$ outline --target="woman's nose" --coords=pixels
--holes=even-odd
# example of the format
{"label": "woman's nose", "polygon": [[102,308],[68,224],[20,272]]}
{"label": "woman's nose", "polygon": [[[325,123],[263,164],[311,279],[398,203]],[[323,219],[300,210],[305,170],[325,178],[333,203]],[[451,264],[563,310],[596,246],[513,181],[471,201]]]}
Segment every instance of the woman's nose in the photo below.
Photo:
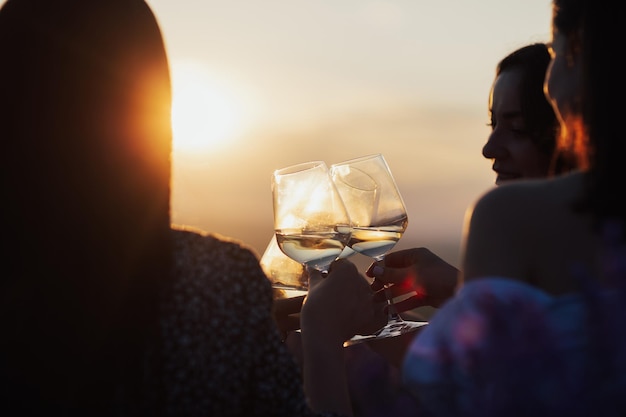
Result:
{"label": "woman's nose", "polygon": [[507,149],[503,145],[497,132],[494,130],[489,136],[487,141],[483,147],[482,152],[483,156],[488,159],[497,159],[505,157],[507,154]]}

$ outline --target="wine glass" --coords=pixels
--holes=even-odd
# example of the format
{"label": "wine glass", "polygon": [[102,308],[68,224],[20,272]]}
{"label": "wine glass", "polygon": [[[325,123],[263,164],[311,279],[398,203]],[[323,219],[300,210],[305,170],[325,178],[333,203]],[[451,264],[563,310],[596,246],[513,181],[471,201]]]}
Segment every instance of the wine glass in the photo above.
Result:
{"label": "wine glass", "polygon": [[[409,224],[405,206],[396,183],[382,154],[374,154],[350,160],[332,165],[330,169],[333,180],[348,210],[352,223],[352,233],[348,244],[351,249],[379,261],[392,249],[402,236]],[[385,285],[385,294],[387,298],[389,316],[387,325],[371,335],[357,335],[345,342],[344,347],[368,340],[399,336],[423,326],[425,322],[406,321],[401,318],[394,307],[391,291]]]}
{"label": "wine glass", "polygon": [[303,264],[289,257],[282,252],[276,239],[276,235],[272,234],[267,246],[260,259],[260,264],[267,277],[272,283],[274,299],[289,298],[303,296],[307,294],[308,288],[308,275]]}
{"label": "wine glass", "polygon": [[[322,161],[312,161],[294,165],[274,171],[272,178],[272,188],[274,215],[274,226],[277,245],[284,254],[303,265],[319,271],[326,276],[331,263],[339,257],[346,246],[351,234],[350,218],[342,199],[337,190],[332,179],[327,165]],[[300,280],[296,285],[300,291],[308,291],[308,281]],[[286,286],[292,287],[293,283]]]}

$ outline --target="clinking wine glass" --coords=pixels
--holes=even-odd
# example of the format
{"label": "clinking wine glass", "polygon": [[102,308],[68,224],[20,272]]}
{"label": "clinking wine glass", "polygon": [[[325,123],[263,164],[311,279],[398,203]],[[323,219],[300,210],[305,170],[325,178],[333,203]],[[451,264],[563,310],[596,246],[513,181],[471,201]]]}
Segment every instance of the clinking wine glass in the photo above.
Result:
{"label": "clinking wine glass", "polygon": [[[291,166],[274,171],[271,184],[273,199],[275,236],[277,245],[284,254],[303,265],[317,270],[326,275],[332,262],[340,256],[347,245],[351,232],[350,217],[332,179],[327,165],[322,161],[312,161]],[[294,283],[286,283],[273,282],[274,289],[282,287],[286,290],[297,290],[302,293],[308,291],[308,281],[305,276]]]}
{"label": "clinking wine glass", "polygon": [[285,255],[280,248],[276,239],[276,235],[272,234],[271,238],[268,243],[260,259],[260,265],[273,286],[273,295],[274,299],[288,298],[306,296],[308,289],[308,275],[303,264]]}
{"label": "clinking wine glass", "polygon": [[[348,244],[350,248],[377,261],[381,261],[400,239],[408,226],[407,212],[401,195],[387,163],[382,154],[374,154],[354,159],[332,165],[330,169],[332,177],[348,211],[352,224],[352,233]],[[357,335],[343,344],[347,346],[368,340],[399,336],[414,331],[426,323],[422,322],[405,321],[401,318],[394,307],[391,293],[386,286],[385,290],[388,306],[388,324],[374,334],[368,335]]]}
{"label": "clinking wine glass", "polygon": [[[308,275],[303,264],[289,257],[281,251],[275,236],[273,233],[260,259],[260,265],[273,286],[273,295],[274,299],[288,298],[305,296],[308,291]],[[346,258],[357,253],[348,246],[346,246],[338,258]]]}
{"label": "clinking wine glass", "polygon": [[290,258],[282,252],[278,245],[275,234],[272,234],[267,246],[260,260],[260,264],[266,276],[272,284],[272,288],[274,303],[274,316],[281,331],[283,340],[285,340],[290,331],[299,331],[299,315],[301,307],[308,290],[308,274],[304,267],[301,263]]}

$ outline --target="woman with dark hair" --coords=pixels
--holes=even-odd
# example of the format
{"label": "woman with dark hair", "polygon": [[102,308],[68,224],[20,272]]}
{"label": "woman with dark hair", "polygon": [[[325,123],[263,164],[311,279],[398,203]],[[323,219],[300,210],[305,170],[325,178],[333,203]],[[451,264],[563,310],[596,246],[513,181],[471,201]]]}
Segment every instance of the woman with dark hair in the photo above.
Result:
{"label": "woman with dark hair", "polygon": [[[492,130],[482,150],[483,156],[492,160],[492,166],[496,174],[496,185],[504,184],[510,181],[547,177],[570,169],[562,158],[553,162],[558,128],[557,118],[543,91],[544,77],[550,61],[548,46],[544,43],[533,43],[518,48],[498,62],[493,83],[489,93],[488,110]],[[408,318],[424,320],[424,316],[410,309],[426,305],[439,307],[454,294],[457,285],[459,270],[428,249],[422,247],[397,251],[388,255],[384,279],[393,279],[400,284],[394,288],[394,293],[399,296],[417,290],[413,295],[398,303],[396,307]],[[380,415],[380,409],[390,413],[392,407],[399,408],[394,399],[394,392],[401,383],[397,374],[412,335],[407,335],[399,338],[377,341],[368,345],[396,366],[391,366],[361,346],[353,347],[346,353],[349,375],[357,387],[372,387],[368,391],[351,389],[351,398],[358,416]],[[373,288],[379,290],[384,282],[380,278],[374,278]],[[371,394],[385,388],[386,395],[382,398]],[[373,264],[367,272],[370,276],[375,277],[374,268],[379,264]],[[381,291],[376,297],[383,302],[385,293]]]}
{"label": "woman with dark hair", "polygon": [[[558,120],[552,107],[543,92],[544,77],[551,59],[546,43],[532,43],[514,50],[497,63],[494,80],[490,89],[488,107],[492,131],[483,149],[483,156],[493,160],[493,169],[497,173],[496,184],[503,184],[510,181],[545,177],[570,171],[574,165],[565,158],[554,156],[558,129]],[[411,293],[415,294],[396,304],[396,308],[408,317],[415,318],[412,309],[426,305],[439,307],[454,294],[457,285],[459,270],[426,248],[420,247],[395,252],[388,255],[384,263],[374,263],[366,273],[375,279],[371,287],[378,291],[386,281],[398,284],[390,289],[396,296]],[[361,416],[377,415],[381,412],[392,413],[402,407],[393,397],[399,385],[398,370],[401,366],[405,351],[413,335],[370,342],[368,346],[358,345],[345,351],[352,405],[355,414]],[[381,301],[385,300],[384,292],[380,291],[373,298]],[[380,397],[373,394],[384,389],[386,394]],[[298,334],[289,337],[300,343]],[[417,319],[425,319],[418,315]]]}
{"label": "woman with dark hair", "polygon": [[[543,91],[544,78],[550,61],[548,46],[543,43],[532,43],[515,50],[497,63],[495,76],[489,95],[489,111],[491,132],[482,151],[484,157],[492,160],[498,186],[511,181],[544,178],[572,171],[576,164],[568,152],[555,152],[558,132],[558,119]],[[455,293],[459,271],[425,247],[402,250],[388,254],[385,261],[372,264],[366,273],[374,279],[373,288],[378,291],[385,282],[405,283],[395,289],[396,296],[416,289],[418,294],[404,300],[395,306],[401,311],[427,305],[438,307]],[[410,268],[411,283],[404,280]],[[384,299],[381,292],[377,298]]]}
{"label": "woman with dark hair", "polygon": [[4,148],[2,170],[3,265],[0,319],[4,334],[0,343],[4,402],[14,405],[26,415],[32,412],[79,410],[107,413],[115,404],[116,394],[135,397],[141,390],[145,345],[157,332],[157,290],[168,283],[168,272],[172,266],[169,210],[170,130],[170,92],[168,63],[158,27],[148,7],[141,1],[79,1],[7,0],[0,12],[0,126]]}
{"label": "woman with dark hair", "polygon": [[168,61],[158,23],[144,0],[7,0],[0,10],[0,125],[3,150],[1,191],[3,196],[0,295],[0,397],[4,409],[21,416],[311,416],[302,391],[299,370],[282,343],[273,319],[271,287],[251,249],[239,243],[216,235],[170,228],[171,91]]}
{"label": "woman with dark hair", "polygon": [[[434,408],[470,416],[469,404],[486,412],[482,415],[503,415],[507,414],[604,416],[623,415],[626,411],[626,340],[622,328],[626,313],[626,204],[617,194],[625,180],[620,158],[626,150],[615,123],[624,111],[624,103],[608,99],[623,92],[626,85],[614,64],[612,51],[619,50],[626,40],[620,23],[626,18],[623,8],[611,8],[600,2],[588,0],[553,0],[551,62],[545,80],[545,91],[561,124],[556,152],[573,155],[580,170],[554,179],[511,184],[491,191],[478,200],[468,217],[462,275],[464,283],[455,299],[443,308],[420,337],[416,338],[407,355],[404,369],[407,383],[418,391],[427,384],[431,390],[420,397]],[[435,394],[459,389],[446,406],[435,399]],[[465,340],[455,330],[464,325],[473,328],[473,341]],[[459,385],[444,377],[457,372]],[[439,360],[446,352],[452,353],[445,364]]]}
{"label": "woman with dark hair", "polygon": [[496,75],[490,92],[489,103],[490,124],[492,132],[483,148],[483,156],[493,160],[493,170],[497,173],[496,184],[516,179],[544,178],[554,174],[560,174],[571,170],[573,166],[566,164],[562,157],[555,160],[555,152],[558,123],[555,113],[543,92],[543,84],[550,57],[547,45],[543,43],[534,43],[522,47],[512,52],[499,62],[496,68]]}
{"label": "woman with dark hair", "polygon": [[[626,144],[618,128],[626,104],[609,98],[623,96],[626,84],[614,57],[626,42],[622,24],[625,19],[624,9],[596,0],[553,0],[551,60],[544,87],[561,124],[557,150],[576,155],[579,170],[553,178],[512,182],[485,193],[468,212],[462,267],[462,285],[456,295],[445,303],[412,342],[402,366],[404,387],[418,398],[415,415],[454,416],[623,416],[626,412],[626,336],[623,331],[626,313],[626,203],[619,193],[626,179],[621,160],[626,152]],[[319,351],[333,352],[341,341],[355,334],[350,318],[369,308],[361,277],[344,260],[339,262],[326,278],[311,288],[301,314],[305,358],[315,358]],[[314,408],[342,401],[338,395],[320,390],[323,374],[308,375],[308,389],[316,393]],[[326,317],[334,317],[332,330],[322,324]]]}

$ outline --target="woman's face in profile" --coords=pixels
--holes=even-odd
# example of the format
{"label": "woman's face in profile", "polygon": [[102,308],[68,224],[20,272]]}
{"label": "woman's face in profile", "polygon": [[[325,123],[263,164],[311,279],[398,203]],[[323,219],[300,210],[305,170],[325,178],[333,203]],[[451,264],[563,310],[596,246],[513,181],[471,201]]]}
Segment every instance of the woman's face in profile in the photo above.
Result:
{"label": "woman's face in profile", "polygon": [[492,131],[482,151],[484,157],[493,160],[492,168],[497,174],[496,185],[512,180],[532,178],[541,178],[546,177],[550,166],[550,158],[542,152],[536,145],[532,135],[532,128],[528,126],[523,114],[520,90],[524,72],[518,68],[512,68],[504,71],[497,76],[493,84],[489,100],[489,108]]}

